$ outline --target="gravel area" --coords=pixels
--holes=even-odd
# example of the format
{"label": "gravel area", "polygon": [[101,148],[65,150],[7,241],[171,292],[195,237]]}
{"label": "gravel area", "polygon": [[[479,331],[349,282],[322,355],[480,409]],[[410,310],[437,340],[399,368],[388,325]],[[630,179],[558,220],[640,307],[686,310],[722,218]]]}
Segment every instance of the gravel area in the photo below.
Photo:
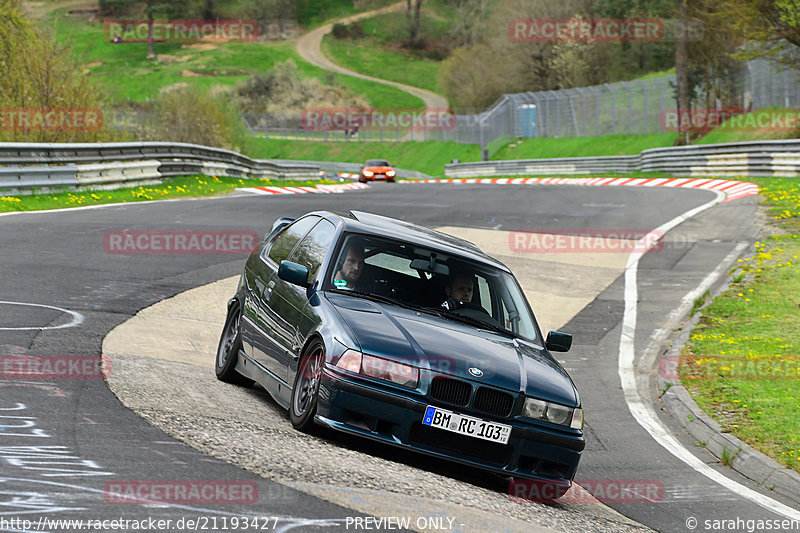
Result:
{"label": "gravel area", "polygon": [[127,354],[111,354],[113,370],[108,380],[110,388],[124,404],[154,426],[197,449],[264,477],[358,511],[380,516],[422,516],[437,513],[455,517],[465,531],[554,531],[615,532],[651,531],[599,503],[559,504],[515,503],[507,496],[507,482],[499,477],[453,464],[444,464],[421,455],[337,434],[307,435],[293,430],[286,414],[261,388],[244,389],[217,381],[213,374],[213,355],[209,354],[205,366]]}

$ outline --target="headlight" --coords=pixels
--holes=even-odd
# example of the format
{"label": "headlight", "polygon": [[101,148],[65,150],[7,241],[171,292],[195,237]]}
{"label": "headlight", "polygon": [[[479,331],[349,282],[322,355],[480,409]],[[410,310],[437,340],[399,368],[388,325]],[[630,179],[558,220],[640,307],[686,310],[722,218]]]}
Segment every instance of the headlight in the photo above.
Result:
{"label": "headlight", "polygon": [[583,429],[583,413],[582,408],[572,408],[558,404],[532,398],[526,398],[522,411],[522,416],[537,420],[545,421],[577,429]]}
{"label": "headlight", "polygon": [[374,175],[375,174],[371,171],[365,170],[364,169],[363,174],[366,177],[370,177]]}
{"label": "headlight", "polygon": [[395,176],[395,171],[391,170],[390,170],[386,172],[386,176],[391,177]]}
{"label": "headlight", "polygon": [[336,367],[355,373],[391,382],[405,387],[416,388],[418,384],[419,370],[412,366],[365,354],[352,350],[347,350],[336,363]]}

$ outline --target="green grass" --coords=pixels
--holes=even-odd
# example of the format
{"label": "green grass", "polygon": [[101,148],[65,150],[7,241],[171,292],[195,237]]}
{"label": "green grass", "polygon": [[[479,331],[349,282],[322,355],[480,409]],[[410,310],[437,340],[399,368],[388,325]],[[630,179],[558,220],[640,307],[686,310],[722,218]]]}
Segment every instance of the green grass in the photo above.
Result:
{"label": "green grass", "polygon": [[499,150],[492,158],[496,160],[505,159],[526,159],[612,155],[635,155],[646,149],[659,147],[672,146],[677,134],[671,133],[645,135],[610,135],[598,137],[554,138],[529,138],[511,144]]}
{"label": "green grass", "polygon": [[279,63],[293,59],[303,77],[314,77],[324,82],[342,85],[367,98],[373,107],[423,107],[422,100],[399,90],[382,84],[329,73],[302,60],[296,52],[294,41],[270,43],[222,43],[211,49],[174,43],[156,43],[157,61],[146,59],[147,43],[112,43],[107,41],[103,24],[65,17],[61,10],[53,12],[45,25],[51,28],[59,41],[70,45],[75,56],[90,79],[97,83],[107,101],[116,102],[130,100],[139,102],[156,97],[161,89],[179,83],[183,83],[208,89],[214,86],[232,86],[257,73],[265,73]]}
{"label": "green grass", "polygon": [[[706,144],[749,141],[794,138],[800,137],[800,113],[797,109],[779,108],[775,107],[757,110],[750,113],[732,117],[693,143],[696,144]],[[786,116],[793,120],[794,128],[786,127]],[[775,118],[777,122],[772,123]]]}
{"label": "green grass", "polygon": [[331,19],[338,18],[362,12],[380,8],[396,2],[398,0],[362,0],[355,2],[352,0],[311,0],[304,3],[301,10],[298,14],[299,21],[304,27],[311,28],[319,26],[327,22]]}
{"label": "green grass", "polygon": [[272,159],[289,159],[361,163],[370,158],[384,158],[396,167],[409,170],[416,170],[432,176],[440,176],[444,174],[444,165],[454,159],[459,159],[463,162],[480,160],[480,148],[476,145],[467,145],[448,142],[331,142],[311,142],[271,139],[253,139],[252,143],[248,143],[247,155],[254,158]]}
{"label": "green grass", "polygon": [[[444,53],[426,49],[418,50],[403,48],[402,45],[408,34],[408,26],[405,12],[380,15],[359,21],[364,29],[365,37],[358,39],[336,39],[331,33],[325,36],[322,44],[323,52],[335,62],[353,71],[425,89],[440,94],[444,94],[438,83],[438,75]],[[440,15],[431,16],[432,10],[423,9],[420,32],[423,38],[429,41],[435,41],[448,30],[449,19]],[[429,58],[432,54],[436,59]]]}
{"label": "green grass", "polygon": [[149,185],[105,191],[69,191],[65,190],[18,196],[0,196],[0,212],[42,210],[105,204],[135,202],[178,198],[215,196],[225,194],[242,187],[283,186],[310,186],[337,183],[329,180],[305,181],[287,181],[263,179],[244,179],[224,177],[198,176],[168,178],[161,185]]}
{"label": "green grass", "polygon": [[754,178],[749,180],[759,184],[769,209],[768,214],[779,233],[757,244],[753,256],[742,260],[733,272],[734,280],[730,287],[703,310],[703,317],[694,330],[684,351],[681,372],[684,383],[700,406],[720,423],[724,431],[728,431],[787,466],[800,472],[800,424],[796,415],[800,407],[800,306],[800,187],[792,178]]}
{"label": "green grass", "polygon": [[376,43],[370,38],[352,41],[348,40],[337,40],[331,34],[324,36],[322,47],[324,53],[336,63],[344,67],[359,73],[381,78],[443,94],[438,84],[438,73],[441,63],[437,61],[418,58],[399,50],[390,50],[376,47]]}

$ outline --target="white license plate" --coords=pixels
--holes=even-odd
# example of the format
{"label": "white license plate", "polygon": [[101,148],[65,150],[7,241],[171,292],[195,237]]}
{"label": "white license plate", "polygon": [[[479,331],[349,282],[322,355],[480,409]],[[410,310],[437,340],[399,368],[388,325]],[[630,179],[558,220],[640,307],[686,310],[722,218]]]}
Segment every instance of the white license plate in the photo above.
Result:
{"label": "white license plate", "polygon": [[482,439],[493,442],[504,444],[508,442],[512,427],[508,425],[485,421],[477,418],[452,412],[438,407],[428,406],[423,417],[422,425],[434,427],[460,434]]}

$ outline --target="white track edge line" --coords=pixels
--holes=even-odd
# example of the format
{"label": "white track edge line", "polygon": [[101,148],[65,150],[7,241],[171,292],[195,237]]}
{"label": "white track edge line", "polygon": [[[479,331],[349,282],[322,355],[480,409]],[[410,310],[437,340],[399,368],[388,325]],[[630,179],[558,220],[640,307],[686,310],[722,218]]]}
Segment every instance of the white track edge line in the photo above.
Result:
{"label": "white track edge line", "polygon": [[[692,469],[733,492],[768,510],[793,520],[800,520],[800,512],[788,506],[732,480],[712,468],[695,456],[679,442],[657,417],[656,413],[643,401],[637,389],[634,369],[635,349],[634,343],[637,318],[637,306],[638,298],[637,279],[638,263],[645,251],[632,253],[628,258],[624,278],[624,309],[619,349],[618,370],[626,404],[637,423],[645,429],[656,442]],[[716,199],[688,211],[654,229],[639,241],[639,248],[644,250],[648,243],[653,243],[653,237],[664,234],[686,220],[718,204],[725,195],[718,191]]]}

